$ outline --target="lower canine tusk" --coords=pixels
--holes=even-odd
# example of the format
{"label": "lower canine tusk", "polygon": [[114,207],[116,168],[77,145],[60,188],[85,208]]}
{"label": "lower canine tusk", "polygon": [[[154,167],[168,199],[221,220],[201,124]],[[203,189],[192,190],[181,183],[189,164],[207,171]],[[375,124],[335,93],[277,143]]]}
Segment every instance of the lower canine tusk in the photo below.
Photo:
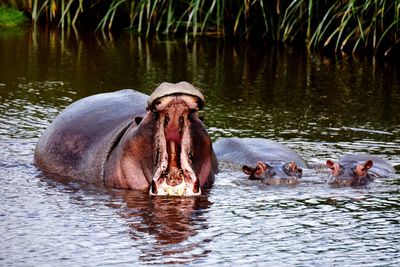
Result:
{"label": "lower canine tusk", "polygon": [[151,186],[151,190],[150,190],[152,194],[156,195],[157,193],[157,187],[155,182],[153,179]]}
{"label": "lower canine tusk", "polygon": [[200,183],[199,178],[197,178],[193,187],[193,192],[195,193],[199,193],[200,189]]}

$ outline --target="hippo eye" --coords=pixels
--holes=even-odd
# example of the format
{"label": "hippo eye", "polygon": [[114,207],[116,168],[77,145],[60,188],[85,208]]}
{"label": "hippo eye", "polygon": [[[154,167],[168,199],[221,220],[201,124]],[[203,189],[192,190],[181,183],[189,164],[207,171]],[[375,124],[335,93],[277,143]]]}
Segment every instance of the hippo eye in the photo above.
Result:
{"label": "hippo eye", "polygon": [[196,110],[201,110],[202,109],[204,104],[202,100],[197,97],[196,96],[195,104],[196,102],[197,106]]}

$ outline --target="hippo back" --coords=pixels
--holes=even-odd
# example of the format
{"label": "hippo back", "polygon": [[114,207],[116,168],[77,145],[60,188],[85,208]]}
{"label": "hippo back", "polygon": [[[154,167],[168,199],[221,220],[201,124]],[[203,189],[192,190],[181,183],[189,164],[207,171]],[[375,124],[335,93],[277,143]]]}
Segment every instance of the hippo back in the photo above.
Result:
{"label": "hippo back", "polygon": [[363,163],[369,160],[373,160],[373,165],[369,172],[375,176],[380,177],[389,177],[395,173],[395,170],[393,166],[387,161],[378,157],[373,155],[361,154],[347,154],[349,155],[345,155],[340,158],[339,163],[342,164],[346,162],[356,162]]}
{"label": "hippo back", "polygon": [[109,93],[103,93],[87,97],[71,104],[59,115],[55,119],[52,123],[39,139],[35,151],[35,164],[47,173],[57,174],[61,174],[66,177],[79,177],[79,179],[94,183],[98,182],[102,183],[104,165],[111,150],[119,140],[127,128],[135,121],[135,117],[145,115],[148,96],[133,90],[127,89]]}
{"label": "hippo back", "polygon": [[298,166],[302,168],[309,168],[309,167],[305,160],[297,153],[288,147],[275,141],[261,138],[221,138],[214,143],[213,146],[215,152],[218,160],[242,165],[255,165],[258,161],[275,163],[295,161]]}

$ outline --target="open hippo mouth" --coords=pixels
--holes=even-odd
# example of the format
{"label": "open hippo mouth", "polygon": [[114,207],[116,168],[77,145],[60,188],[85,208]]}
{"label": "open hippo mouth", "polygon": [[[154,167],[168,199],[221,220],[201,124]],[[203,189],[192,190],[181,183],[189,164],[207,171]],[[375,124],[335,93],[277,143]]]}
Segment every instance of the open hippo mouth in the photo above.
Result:
{"label": "open hippo mouth", "polygon": [[156,144],[157,152],[157,165],[155,174],[153,177],[150,190],[151,195],[193,196],[201,195],[200,182],[192,167],[193,152],[192,151],[192,137],[190,131],[191,122],[189,117],[202,106],[201,100],[196,96],[181,94],[173,94],[156,99],[151,106],[152,111],[159,113],[158,125],[159,129],[157,138],[158,144]]}

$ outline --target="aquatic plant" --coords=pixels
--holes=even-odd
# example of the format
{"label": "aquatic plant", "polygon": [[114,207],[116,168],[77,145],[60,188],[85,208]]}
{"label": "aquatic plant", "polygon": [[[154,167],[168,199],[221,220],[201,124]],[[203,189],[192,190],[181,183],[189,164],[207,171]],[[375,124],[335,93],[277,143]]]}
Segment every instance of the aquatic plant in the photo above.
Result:
{"label": "aquatic plant", "polygon": [[303,43],[310,49],[328,49],[336,52],[353,53],[364,51],[371,52],[375,55],[387,55],[400,46],[399,26],[400,0],[333,0],[329,1],[305,0],[272,1],[254,0],[150,0],[139,0],[135,1],[123,0],[34,0],[30,1],[14,0],[4,1],[30,13],[34,23],[43,22],[53,24],[57,24],[61,27],[91,24],[95,22],[94,29],[102,31],[120,29],[128,29],[147,36],[154,34],[195,36],[215,36],[227,38],[248,39],[261,37],[270,41],[285,43]]}
{"label": "aquatic plant", "polygon": [[0,26],[3,27],[14,27],[19,25],[25,22],[27,19],[22,12],[12,7],[7,6],[3,5],[0,5]]}
{"label": "aquatic plant", "polygon": [[379,53],[386,55],[400,42],[399,28],[400,26],[399,12],[400,14],[400,0],[394,0],[390,1],[382,0],[371,0],[363,1],[350,0],[340,2],[342,5],[332,5],[325,13],[323,18],[319,22],[311,38],[309,38],[308,47],[315,48],[320,46],[331,47],[336,51],[350,51],[354,53],[360,50],[371,50],[374,54]]}

